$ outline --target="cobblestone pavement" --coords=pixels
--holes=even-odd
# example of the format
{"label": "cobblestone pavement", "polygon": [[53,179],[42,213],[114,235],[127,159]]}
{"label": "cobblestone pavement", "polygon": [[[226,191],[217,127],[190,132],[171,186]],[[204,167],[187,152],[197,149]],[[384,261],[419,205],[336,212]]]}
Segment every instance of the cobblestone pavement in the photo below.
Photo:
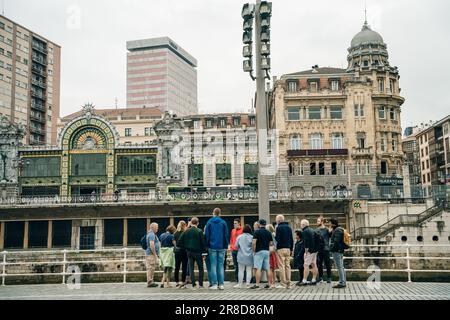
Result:
{"label": "cobblestone pavement", "polygon": [[0,300],[450,300],[450,283],[381,283],[381,288],[377,290],[370,290],[366,283],[360,282],[349,283],[346,289],[333,289],[327,284],[321,284],[314,287],[295,287],[291,289],[261,289],[257,290],[241,289],[235,289],[231,283],[227,283],[224,291],[213,291],[206,289],[195,290],[189,289],[162,289],[158,288],[148,289],[144,283],[118,284],[82,284],[80,289],[70,290],[66,285],[50,285],[0,286]]}

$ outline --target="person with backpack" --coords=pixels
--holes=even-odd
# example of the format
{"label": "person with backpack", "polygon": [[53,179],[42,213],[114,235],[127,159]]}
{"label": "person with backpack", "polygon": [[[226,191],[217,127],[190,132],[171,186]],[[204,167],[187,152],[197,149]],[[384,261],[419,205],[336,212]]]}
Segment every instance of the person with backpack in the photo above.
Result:
{"label": "person with backpack", "polygon": [[349,246],[344,243],[345,234],[345,230],[340,227],[337,219],[331,219],[331,226],[330,230],[331,234],[330,245],[330,251],[332,254],[334,262],[338,271],[339,277],[339,283],[332,288],[338,289],[346,287],[346,275],[344,267],[343,254],[345,250]]}
{"label": "person with backpack", "polygon": [[221,213],[221,209],[217,208],[213,210],[213,216],[206,225],[205,230],[205,239],[210,261],[210,270],[209,270],[211,282],[210,290],[224,290],[224,283],[225,273],[224,269],[225,255],[229,242],[229,236],[228,227],[225,221],[220,217]]}
{"label": "person with backpack", "polygon": [[288,223],[286,222],[283,215],[278,215],[276,218],[277,227],[275,236],[277,253],[279,258],[279,266],[281,282],[281,285],[288,289],[291,287],[291,264],[290,262],[294,245],[292,230]]}
{"label": "person with backpack", "polygon": [[146,236],[143,238],[144,242],[143,243],[141,239],[141,245],[145,251],[146,257],[147,281],[147,287],[152,288],[159,287],[154,281],[154,276],[157,266],[159,266],[160,244],[159,239],[157,235],[158,229],[158,224],[153,222],[150,226],[150,229]]}
{"label": "person with backpack", "polygon": [[[309,226],[309,220],[301,220],[301,227],[303,232],[302,234],[304,241],[305,254],[304,255],[304,274],[303,279],[301,285],[305,286],[309,284],[312,285],[316,285],[318,281],[316,281],[318,273],[317,262],[316,264],[317,259],[317,255],[319,242],[316,238],[316,234]],[[312,267],[312,279],[310,283],[307,281],[310,271],[310,267]]]}
{"label": "person with backpack", "polygon": [[331,232],[329,230],[325,225],[325,220],[322,216],[317,219],[318,228],[315,230],[321,235],[321,244],[319,248],[317,260],[319,275],[318,283],[323,283],[323,265],[325,264],[327,275],[327,283],[331,285],[331,270],[330,249],[329,245]]}
{"label": "person with backpack", "polygon": [[302,236],[302,231],[300,230],[296,230],[295,233],[295,237],[296,241],[294,247],[294,252],[293,256],[294,264],[294,268],[298,269],[299,271],[299,281],[296,286],[301,286],[304,274],[304,252],[305,254],[304,244]]}
{"label": "person with backpack", "polygon": [[198,227],[199,222],[198,218],[192,218],[190,224],[191,222],[191,227],[184,232],[180,237],[178,241],[179,248],[186,250],[188,259],[189,271],[192,283],[192,287],[195,291],[196,287],[196,279],[194,270],[196,262],[199,272],[199,288],[202,289],[203,287],[203,275],[204,277],[203,259],[202,255],[206,250],[203,232]]}

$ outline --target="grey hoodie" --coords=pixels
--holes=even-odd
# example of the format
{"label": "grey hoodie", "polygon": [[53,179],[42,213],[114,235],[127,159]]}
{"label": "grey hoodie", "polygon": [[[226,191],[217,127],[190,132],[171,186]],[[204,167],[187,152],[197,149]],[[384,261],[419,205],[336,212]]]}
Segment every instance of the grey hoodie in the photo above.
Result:
{"label": "grey hoodie", "polygon": [[253,238],[252,234],[244,233],[237,237],[236,243],[235,245],[238,250],[237,260],[239,264],[242,264],[248,266],[253,266],[253,253],[252,244]]}

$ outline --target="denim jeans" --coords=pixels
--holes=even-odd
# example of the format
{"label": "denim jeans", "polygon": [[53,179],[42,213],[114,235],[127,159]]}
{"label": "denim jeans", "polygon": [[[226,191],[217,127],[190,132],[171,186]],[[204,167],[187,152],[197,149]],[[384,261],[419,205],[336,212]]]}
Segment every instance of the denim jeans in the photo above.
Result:
{"label": "denim jeans", "polygon": [[210,276],[211,284],[212,286],[217,285],[224,285],[224,279],[225,275],[224,268],[224,262],[225,254],[226,250],[217,250],[209,249],[210,265]]}
{"label": "denim jeans", "polygon": [[211,285],[211,268],[210,257],[208,253],[205,258],[205,262],[207,270],[207,277],[210,287]]}
{"label": "denim jeans", "polygon": [[237,257],[238,251],[232,251],[232,256],[234,269],[235,281],[238,282],[239,269],[239,265],[237,261]]}
{"label": "denim jeans", "polygon": [[203,263],[202,254],[200,253],[193,252],[187,251],[187,255],[188,259],[190,276],[191,277],[192,285],[194,288],[196,285],[195,269],[194,271],[195,264],[196,262],[198,267],[199,273],[199,284],[202,288],[203,284],[203,275],[204,277]]}
{"label": "denim jeans", "polygon": [[333,255],[333,259],[336,265],[337,271],[338,269],[339,279],[339,284],[344,285],[346,285],[346,276],[344,267],[343,254],[338,252],[333,252],[332,255]]}

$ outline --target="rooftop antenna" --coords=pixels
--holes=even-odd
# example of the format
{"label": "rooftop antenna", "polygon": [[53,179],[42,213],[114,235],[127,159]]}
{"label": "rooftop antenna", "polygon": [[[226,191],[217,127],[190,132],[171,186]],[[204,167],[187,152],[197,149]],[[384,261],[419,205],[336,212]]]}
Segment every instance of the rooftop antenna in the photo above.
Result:
{"label": "rooftop antenna", "polygon": [[116,96],[115,101],[115,107],[117,111],[118,108],[118,99]]}
{"label": "rooftop antenna", "polygon": [[365,6],[364,9],[365,19],[364,26],[368,27],[366,26],[368,26],[367,15],[367,0],[365,0],[364,5]]}

